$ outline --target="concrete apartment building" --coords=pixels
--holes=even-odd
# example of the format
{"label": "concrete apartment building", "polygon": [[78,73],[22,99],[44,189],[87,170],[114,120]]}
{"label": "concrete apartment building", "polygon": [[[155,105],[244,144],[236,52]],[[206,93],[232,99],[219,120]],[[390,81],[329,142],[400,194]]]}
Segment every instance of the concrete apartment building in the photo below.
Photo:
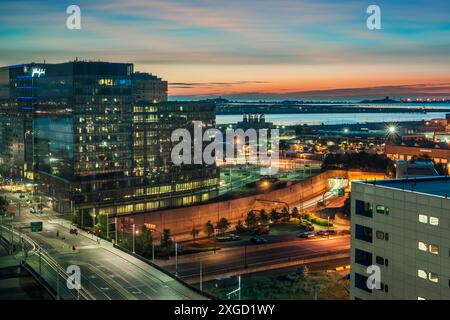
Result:
{"label": "concrete apartment building", "polygon": [[[450,198],[450,178],[440,176],[403,179],[392,179],[377,181],[360,181],[352,182],[351,218],[352,228],[351,251],[351,299],[373,300],[378,299],[397,299],[418,300],[450,299]],[[370,265],[378,266],[381,272],[380,289],[368,289],[366,282],[370,275],[365,272]]]}

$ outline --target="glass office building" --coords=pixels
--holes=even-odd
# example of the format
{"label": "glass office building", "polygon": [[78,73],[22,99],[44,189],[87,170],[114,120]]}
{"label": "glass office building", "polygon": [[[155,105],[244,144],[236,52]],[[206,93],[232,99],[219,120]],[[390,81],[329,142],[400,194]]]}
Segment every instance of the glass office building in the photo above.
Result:
{"label": "glass office building", "polygon": [[0,169],[2,174],[36,183],[35,194],[48,196],[54,209],[61,213],[107,214],[116,215],[130,214],[196,203],[216,196],[219,182],[218,169],[214,166],[174,166],[170,158],[173,144],[170,139],[171,132],[178,128],[189,128],[195,120],[202,121],[207,128],[215,126],[215,104],[190,102],[161,102],[147,101],[141,97],[153,95],[141,93],[138,99],[134,87],[134,69],[132,64],[120,63],[74,61],[60,64],[27,64],[0,68]]}

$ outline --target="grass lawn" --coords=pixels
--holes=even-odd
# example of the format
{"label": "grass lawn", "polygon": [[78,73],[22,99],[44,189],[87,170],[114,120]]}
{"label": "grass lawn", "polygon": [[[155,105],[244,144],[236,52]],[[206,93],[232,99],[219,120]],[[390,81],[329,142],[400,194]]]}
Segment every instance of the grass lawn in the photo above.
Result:
{"label": "grass lawn", "polygon": [[220,243],[217,243],[216,248],[213,240],[207,240],[201,240],[182,245],[182,251],[179,255],[185,254],[198,253],[203,252],[214,251],[214,249],[219,250],[221,249]]}
{"label": "grass lawn", "polygon": [[277,235],[289,233],[293,233],[301,231],[301,229],[298,223],[299,222],[287,222],[289,223],[274,224],[270,226],[270,235]]}
{"label": "grass lawn", "polygon": [[[294,272],[290,272],[278,274],[261,274],[244,276],[241,281],[241,300],[248,300],[252,299],[259,300],[314,300],[314,288],[319,284],[318,300],[345,300],[349,299],[349,294],[340,281],[341,277],[338,273],[322,271],[309,272],[305,277]],[[237,286],[232,286],[225,288],[216,288],[214,282],[204,283],[204,290],[213,295],[223,299],[228,299],[225,294],[237,288]],[[237,299],[236,296],[231,299]]]}

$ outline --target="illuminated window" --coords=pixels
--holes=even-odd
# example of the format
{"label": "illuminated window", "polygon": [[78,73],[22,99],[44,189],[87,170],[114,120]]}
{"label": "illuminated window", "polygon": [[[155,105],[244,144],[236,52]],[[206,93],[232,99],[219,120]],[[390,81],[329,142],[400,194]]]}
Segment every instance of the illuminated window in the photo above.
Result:
{"label": "illuminated window", "polygon": [[439,224],[439,218],[435,217],[430,217],[430,224],[436,226],[440,225]]}
{"label": "illuminated window", "polygon": [[428,249],[427,244],[426,244],[423,242],[418,242],[418,249],[422,251],[428,251]]}
{"label": "illuminated window", "polygon": [[438,283],[439,279],[438,280],[438,275],[432,272],[430,272],[428,276],[428,278],[431,282]]}
{"label": "illuminated window", "polygon": [[381,214],[385,214],[388,215],[389,213],[389,208],[386,207],[381,205],[377,205],[376,208],[376,212]]}
{"label": "illuminated window", "polygon": [[424,223],[428,223],[428,216],[423,214],[419,214],[419,222]]}
{"label": "illuminated window", "polygon": [[418,269],[418,277],[423,279],[427,279],[427,274],[424,270]]}
{"label": "illuminated window", "polygon": [[429,252],[435,254],[439,254],[439,250],[438,246],[434,245],[429,245]]}

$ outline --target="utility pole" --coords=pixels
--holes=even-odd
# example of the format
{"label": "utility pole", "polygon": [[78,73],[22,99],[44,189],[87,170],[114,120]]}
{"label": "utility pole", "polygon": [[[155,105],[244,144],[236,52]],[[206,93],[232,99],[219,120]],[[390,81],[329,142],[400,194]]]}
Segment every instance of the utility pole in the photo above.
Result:
{"label": "utility pole", "polygon": [[155,246],[153,240],[152,241],[152,262],[155,263]]}
{"label": "utility pole", "polygon": [[133,254],[135,254],[135,225],[133,222],[132,229],[133,236],[132,238],[132,242]]}
{"label": "utility pole", "polygon": [[247,244],[245,244],[244,249],[244,268],[247,268],[248,267],[247,260]]}
{"label": "utility pole", "polygon": [[115,217],[115,243],[117,246],[118,242],[118,232],[117,221],[117,217]]}
{"label": "utility pole", "polygon": [[175,242],[175,276],[178,276],[178,244],[179,243]]}
{"label": "utility pole", "polygon": [[241,298],[241,275],[239,275],[238,278],[238,299],[240,302]]}
{"label": "utility pole", "polygon": [[202,286],[202,280],[203,282],[202,275],[202,271],[203,273],[202,268],[202,262],[200,259],[200,265],[199,269],[200,268],[199,272],[200,280],[200,289],[201,293],[203,291]]}
{"label": "utility pole", "polygon": [[229,168],[229,179],[230,187],[230,191],[232,191],[232,174],[231,165]]}
{"label": "utility pole", "polygon": [[327,216],[327,220],[328,234],[328,241],[330,238],[330,218],[331,217]]}
{"label": "utility pole", "polygon": [[59,276],[59,272],[57,269],[57,275],[56,273],[57,281],[57,295],[56,300],[60,300],[60,293],[59,280],[60,282],[59,278],[60,274]]}
{"label": "utility pole", "polygon": [[39,256],[39,275],[42,280],[42,254],[40,246],[38,250]]}

